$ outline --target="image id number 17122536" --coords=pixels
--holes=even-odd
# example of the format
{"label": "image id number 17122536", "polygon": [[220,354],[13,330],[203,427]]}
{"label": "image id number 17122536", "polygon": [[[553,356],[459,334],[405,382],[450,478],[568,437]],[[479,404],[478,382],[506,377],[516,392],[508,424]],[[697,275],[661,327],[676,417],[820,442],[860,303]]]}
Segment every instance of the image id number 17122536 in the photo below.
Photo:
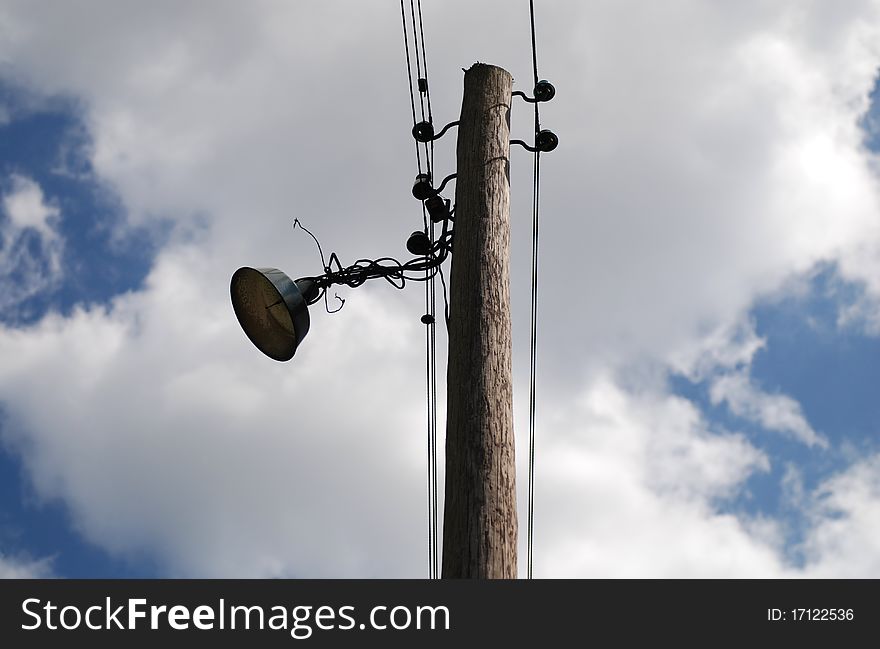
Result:
{"label": "image id number 17122536", "polygon": [[793,608],[789,609],[769,608],[767,611],[767,620],[776,622],[789,621],[797,621],[816,622],[825,621],[829,622],[850,621],[854,620],[854,610],[850,608]]}

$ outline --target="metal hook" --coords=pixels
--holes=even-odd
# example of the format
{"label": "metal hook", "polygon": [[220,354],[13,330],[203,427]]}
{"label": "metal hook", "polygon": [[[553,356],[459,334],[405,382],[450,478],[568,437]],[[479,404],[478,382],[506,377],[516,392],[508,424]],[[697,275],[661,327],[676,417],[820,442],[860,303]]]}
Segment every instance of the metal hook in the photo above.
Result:
{"label": "metal hook", "polygon": [[554,87],[548,80],[539,80],[534,89],[534,97],[530,97],[521,91],[514,91],[511,96],[519,96],[529,103],[541,103],[549,101],[554,98],[556,92]]}
{"label": "metal hook", "polygon": [[457,173],[453,173],[444,178],[439,187],[435,190],[438,194],[443,191],[448,182],[456,178],[457,178]]}
{"label": "metal hook", "polygon": [[423,201],[442,192],[448,182],[457,177],[456,173],[451,174],[444,178],[439,187],[435,189],[431,184],[431,178],[429,174],[421,173],[416,176],[412,191],[413,196],[417,199]]}
{"label": "metal hook", "polygon": [[443,136],[450,127],[459,126],[459,121],[452,122],[443,127],[441,131],[435,135],[433,127],[430,122],[423,121],[415,125],[412,130],[413,137],[419,142],[426,143],[436,140]]}
{"label": "metal hook", "polygon": [[534,153],[539,152],[549,152],[554,150],[558,145],[558,137],[550,130],[545,129],[540,131],[536,134],[535,147],[531,146],[521,140],[511,140],[510,145],[516,144],[521,146],[527,150]]}

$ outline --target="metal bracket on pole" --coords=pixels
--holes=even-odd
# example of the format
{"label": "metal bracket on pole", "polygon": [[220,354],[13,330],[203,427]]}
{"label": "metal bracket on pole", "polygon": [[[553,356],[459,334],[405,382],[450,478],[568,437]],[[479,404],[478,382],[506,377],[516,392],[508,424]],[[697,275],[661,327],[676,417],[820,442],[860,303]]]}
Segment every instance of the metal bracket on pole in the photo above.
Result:
{"label": "metal bracket on pole", "polygon": [[531,152],[549,152],[554,150],[558,145],[558,138],[551,130],[545,129],[540,131],[536,134],[535,147],[531,146],[521,140],[510,140],[511,145],[517,144]]}
{"label": "metal bracket on pole", "polygon": [[419,142],[426,143],[436,140],[443,136],[451,127],[459,125],[459,121],[455,121],[448,124],[437,134],[435,136],[433,127],[431,123],[426,121],[416,123],[412,130],[413,137]]}
{"label": "metal bracket on pole", "polygon": [[534,97],[530,97],[521,91],[514,91],[511,96],[519,96],[527,102],[530,103],[540,103],[550,101],[555,95],[555,88],[548,80],[539,80],[534,89]]}

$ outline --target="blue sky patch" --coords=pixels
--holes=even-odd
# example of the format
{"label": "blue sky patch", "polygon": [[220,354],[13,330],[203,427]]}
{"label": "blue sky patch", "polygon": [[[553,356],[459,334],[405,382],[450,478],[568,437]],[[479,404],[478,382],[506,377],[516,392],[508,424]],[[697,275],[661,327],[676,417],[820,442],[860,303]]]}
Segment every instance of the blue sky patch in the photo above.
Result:
{"label": "blue sky patch", "polygon": [[0,311],[0,322],[20,326],[37,321],[51,308],[66,314],[77,304],[103,303],[122,293],[140,288],[163,238],[163,231],[126,226],[124,209],[111,189],[97,182],[88,158],[90,140],[81,119],[81,111],[76,102],[62,99],[47,100],[30,107],[25,100],[16,101],[16,94],[8,86],[0,88],[0,104],[7,106],[9,121],[0,125],[0,187],[7,193],[12,176],[28,178],[40,185],[45,202],[61,210],[58,231],[63,242],[63,275],[59,284],[50,291],[33,296],[13,311]]}
{"label": "blue sky patch", "polygon": [[751,381],[766,393],[787,395],[798,402],[808,423],[829,441],[830,448],[812,447],[733,415],[724,403],[712,404],[706,383],[694,383],[679,375],[670,377],[671,390],[697,404],[714,429],[745,433],[754,445],[766,453],[771,463],[770,473],[757,472],[748,479],[744,492],[731,503],[722,503],[722,511],[769,516],[782,521],[787,530],[789,558],[796,565],[801,562],[797,547],[806,529],[805,512],[790,502],[792,467],[797,467],[797,480],[807,495],[825,479],[847,467],[854,457],[878,452],[880,403],[876,397],[876,386],[880,384],[880,338],[866,335],[861,328],[837,325],[840,309],[856,300],[862,291],[861,286],[842,281],[833,266],[825,266],[813,276],[807,291],[760,304],[751,311],[757,334],[767,342],[756,354],[750,368]]}

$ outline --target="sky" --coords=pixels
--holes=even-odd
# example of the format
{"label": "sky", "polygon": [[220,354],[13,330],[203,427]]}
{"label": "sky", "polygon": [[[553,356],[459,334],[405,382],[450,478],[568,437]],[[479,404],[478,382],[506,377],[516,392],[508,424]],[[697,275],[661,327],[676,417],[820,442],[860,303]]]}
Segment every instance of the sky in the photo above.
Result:
{"label": "sky", "polygon": [[[212,1],[0,0],[0,577],[424,577],[428,575],[423,290],[417,283],[397,292],[383,281],[337,291],[347,302],[337,314],[311,308],[311,331],[291,363],[276,363],[256,351],[239,328],[229,301],[229,278],[239,266],[277,267],[295,277],[321,272],[313,241],[291,225],[296,217],[345,262],[388,255],[406,258],[405,240],[423,218],[410,190],[416,170],[399,3],[302,0]],[[540,119],[560,137],[559,149],[542,157],[540,315],[538,340],[534,576],[539,577],[880,577],[880,102],[880,1],[634,0],[571,2],[536,1],[538,71],[558,89]],[[532,79],[528,2],[422,1],[433,114],[438,126],[459,118],[463,70],[477,61],[504,66],[528,95]],[[519,519],[526,522],[531,156],[515,147],[511,154],[512,295]],[[531,106],[514,100],[511,137],[530,140]],[[435,146],[437,177],[454,172],[454,134]],[[520,525],[520,575],[525,573],[525,527]],[[446,397],[440,364],[441,431]],[[445,358],[445,330],[438,326],[440,358]]]}

